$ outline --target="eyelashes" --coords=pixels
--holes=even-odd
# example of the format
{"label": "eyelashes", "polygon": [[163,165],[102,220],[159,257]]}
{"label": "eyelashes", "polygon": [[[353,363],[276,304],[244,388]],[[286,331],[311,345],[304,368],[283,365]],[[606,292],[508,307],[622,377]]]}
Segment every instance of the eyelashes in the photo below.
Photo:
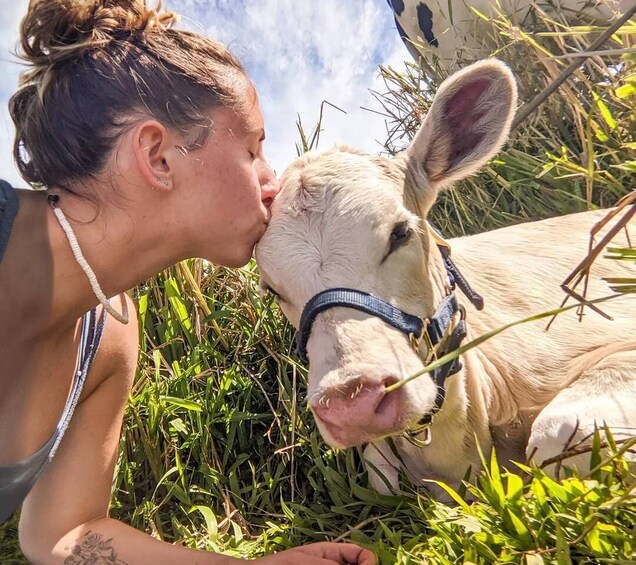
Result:
{"label": "eyelashes", "polygon": [[266,283],[265,283],[261,281],[260,285],[261,293],[264,295],[269,295],[273,296],[276,300],[279,300],[284,301],[284,300],[279,293]]}
{"label": "eyelashes", "polygon": [[395,224],[391,232],[389,239],[389,247],[388,251],[382,260],[383,262],[394,252],[408,243],[412,236],[413,230],[408,221],[402,221]]}

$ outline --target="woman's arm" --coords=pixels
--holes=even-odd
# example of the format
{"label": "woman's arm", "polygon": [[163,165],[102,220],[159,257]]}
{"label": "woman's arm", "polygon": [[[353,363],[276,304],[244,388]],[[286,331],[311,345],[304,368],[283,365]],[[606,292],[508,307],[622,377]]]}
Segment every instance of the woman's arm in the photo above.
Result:
{"label": "woman's arm", "polygon": [[[282,552],[253,561],[247,561],[209,552],[198,551],[172,545],[157,540],[116,520],[103,518],[79,527],[62,538],[53,550],[54,557],[41,563],[62,563],[66,565],[85,565],[97,563],[121,565],[233,565],[252,563],[256,565],[343,565],[375,565],[376,561],[372,553],[352,544],[331,543],[327,542],[314,544]],[[122,549],[116,551],[115,546]]]}
{"label": "woman's arm", "polygon": [[[133,305],[130,301],[131,321],[125,327],[111,318],[107,322],[101,346],[70,425],[53,460],[38,481],[23,505],[19,531],[20,542],[23,552],[30,561],[39,565],[79,565],[98,563],[112,563],[116,565],[228,565],[245,561],[209,552],[192,550],[159,541],[144,533],[108,517],[111,489],[125,405],[134,375],[138,352],[138,334]],[[371,565],[376,561],[371,553],[354,545],[327,543],[319,543],[269,556],[256,562],[265,565],[331,565],[349,563]]]}
{"label": "woman's arm", "polygon": [[213,553],[194,550],[169,544],[158,540],[119,521],[109,518],[100,518],[93,521],[80,525],[62,537],[50,551],[45,550],[40,557],[30,557],[32,563],[46,565],[52,564],[75,565],[85,565],[94,563],[120,565],[232,565],[245,562],[241,560]]}

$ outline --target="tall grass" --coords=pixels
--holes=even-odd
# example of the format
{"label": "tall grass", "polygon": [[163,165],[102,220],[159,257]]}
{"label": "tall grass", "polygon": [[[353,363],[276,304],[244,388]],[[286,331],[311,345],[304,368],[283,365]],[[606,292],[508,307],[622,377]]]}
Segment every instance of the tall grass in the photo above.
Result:
{"label": "tall grass", "polygon": [[[554,482],[539,468],[520,466],[518,475],[501,471],[495,459],[484,461],[484,471],[469,489],[470,505],[448,488],[451,505],[429,501],[424,488],[416,489],[404,482],[399,496],[380,496],[369,489],[358,449],[337,452],[325,447],[306,408],[305,370],[291,355],[292,331],[275,306],[259,296],[255,265],[232,271],[193,260],[182,263],[133,290],[139,307],[141,351],[138,371],[126,411],[112,498],[112,515],[160,539],[192,547],[248,557],[323,539],[349,539],[375,549],[382,564],[461,563],[630,563],[636,559],[636,484],[621,455],[623,447],[606,438],[613,456],[601,461],[598,439],[590,473]],[[636,72],[631,56],[593,57],[515,133],[506,150],[478,176],[447,192],[433,212],[433,220],[448,236],[475,232],[501,225],[612,204],[634,186]],[[558,72],[566,60],[554,58],[588,46],[599,30],[585,25],[569,25],[539,12],[530,25],[517,29],[502,16],[488,23],[497,56],[508,61],[519,80],[523,101],[531,100]],[[386,152],[399,151],[411,138],[443,76],[432,62],[421,69],[411,64],[403,75],[383,67],[387,92],[377,93],[389,116]],[[25,563],[15,544],[15,519],[0,529],[0,563]],[[636,23],[632,22],[616,33],[608,47],[624,47],[634,41]],[[300,123],[300,152],[317,145],[320,126],[306,136]]]}

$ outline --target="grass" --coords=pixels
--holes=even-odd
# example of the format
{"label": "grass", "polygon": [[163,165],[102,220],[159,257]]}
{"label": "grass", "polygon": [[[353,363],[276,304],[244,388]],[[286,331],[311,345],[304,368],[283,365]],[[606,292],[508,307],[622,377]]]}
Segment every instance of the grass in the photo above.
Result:
{"label": "grass", "polygon": [[[293,331],[273,304],[259,297],[255,264],[233,272],[194,260],[183,262],[133,290],[139,307],[141,352],[138,373],[127,406],[113,491],[112,515],[160,539],[190,547],[249,557],[323,539],[348,539],[375,549],[382,564],[461,563],[636,563],[636,486],[618,446],[606,436],[612,457],[601,461],[598,435],[589,473],[555,482],[537,467],[520,466],[517,473],[500,470],[495,458],[484,461],[484,470],[467,490],[471,503],[449,490],[452,505],[430,501],[424,488],[416,490],[404,482],[399,496],[380,496],[369,489],[358,448],[338,453],[324,446],[305,404],[305,370],[291,355]],[[515,132],[506,150],[479,175],[447,192],[434,211],[434,221],[448,236],[472,233],[507,224],[608,205],[634,188],[636,136],[636,73],[631,56],[616,54],[592,59]],[[529,101],[570,61],[547,56],[568,54],[590,44],[599,31],[577,20],[568,25],[539,13],[533,21],[518,31],[502,16],[489,23],[493,50],[511,65],[519,79],[523,100]],[[433,63],[421,69],[411,65],[404,74],[382,68],[387,91],[379,94],[389,118],[386,151],[391,154],[407,144],[432,98],[422,85],[437,86],[442,76]],[[0,564],[25,564],[16,543],[16,518],[0,528]],[[623,48],[633,42],[636,26],[632,22],[616,33],[607,48]],[[319,143],[320,124],[306,136],[299,121],[301,152]],[[633,260],[630,250],[612,252],[624,260]]]}

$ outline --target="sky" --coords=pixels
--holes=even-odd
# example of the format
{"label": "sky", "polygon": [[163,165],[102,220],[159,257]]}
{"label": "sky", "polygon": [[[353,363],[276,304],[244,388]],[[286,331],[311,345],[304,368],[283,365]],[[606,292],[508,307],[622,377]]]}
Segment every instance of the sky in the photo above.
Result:
{"label": "sky", "polygon": [[[363,108],[382,110],[370,91],[386,91],[377,71],[380,64],[398,69],[409,56],[395,28],[392,14],[385,0],[163,0],[166,8],[181,14],[180,28],[189,29],[211,37],[227,45],[244,64],[258,91],[266,126],[265,154],[278,174],[296,155],[295,144],[300,140],[296,123],[299,115],[307,133],[317,124],[322,101],[327,101],[343,111],[324,105],[320,149],[340,142],[374,153],[380,152],[386,135],[386,125],[383,116]],[[0,0],[0,165],[0,177],[17,186],[26,186],[19,176],[11,155],[14,131],[7,109],[8,100],[16,89],[21,66],[13,54],[18,40],[18,27],[28,5],[28,0]]]}

